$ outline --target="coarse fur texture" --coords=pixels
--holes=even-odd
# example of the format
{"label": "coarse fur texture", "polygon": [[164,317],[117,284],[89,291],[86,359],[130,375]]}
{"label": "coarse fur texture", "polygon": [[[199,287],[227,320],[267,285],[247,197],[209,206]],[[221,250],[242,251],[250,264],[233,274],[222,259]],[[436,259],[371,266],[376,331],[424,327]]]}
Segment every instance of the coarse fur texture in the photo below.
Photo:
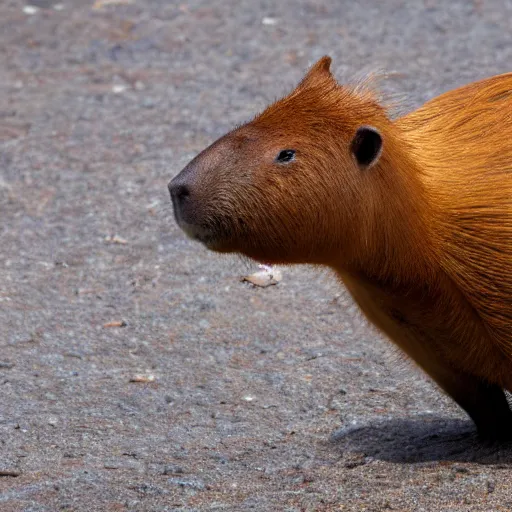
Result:
{"label": "coarse fur texture", "polygon": [[[512,74],[500,75],[445,93],[411,113],[393,120],[369,87],[341,87],[330,73],[330,57],[324,57],[313,66],[297,88],[288,96],[270,106],[254,120],[225,135],[195,158],[169,185],[178,223],[191,236],[218,252],[236,252],[265,263],[308,263],[332,267],[368,318],[416,362],[473,418],[481,435],[493,439],[512,438],[512,415],[502,389],[512,389]],[[277,156],[285,150],[286,161]]]}

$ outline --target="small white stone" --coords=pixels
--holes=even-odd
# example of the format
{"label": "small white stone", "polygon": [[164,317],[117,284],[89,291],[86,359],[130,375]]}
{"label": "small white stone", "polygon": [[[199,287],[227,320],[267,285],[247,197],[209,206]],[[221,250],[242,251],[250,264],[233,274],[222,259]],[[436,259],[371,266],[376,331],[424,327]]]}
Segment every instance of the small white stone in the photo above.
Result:
{"label": "small white stone", "polygon": [[249,395],[245,396],[244,395],[243,400],[244,400],[248,402],[250,402],[254,401],[255,398]]}
{"label": "small white stone", "polygon": [[57,11],[62,11],[64,8],[65,7],[64,4],[60,3],[53,5],[53,9]]}
{"label": "small white stone", "polygon": [[120,94],[126,91],[129,88],[125,85],[121,84],[116,84],[112,86],[112,92],[115,94]]}
{"label": "small white stone", "polygon": [[39,8],[35,6],[31,5],[27,5],[23,7],[23,12],[28,15],[32,15],[36,14],[39,10]]}
{"label": "small white stone", "polygon": [[268,26],[276,25],[278,21],[276,18],[268,17],[264,17],[262,20],[262,24]]}

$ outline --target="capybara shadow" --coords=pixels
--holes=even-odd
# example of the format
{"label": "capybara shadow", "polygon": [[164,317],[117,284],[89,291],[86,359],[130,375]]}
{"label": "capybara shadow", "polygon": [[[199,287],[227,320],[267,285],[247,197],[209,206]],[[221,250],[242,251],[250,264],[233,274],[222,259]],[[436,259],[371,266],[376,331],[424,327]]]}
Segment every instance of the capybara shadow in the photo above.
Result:
{"label": "capybara shadow", "polygon": [[362,453],[367,457],[394,463],[416,463],[440,461],[455,462],[471,462],[481,464],[498,464],[512,467],[512,442],[484,442],[479,438],[472,422],[467,420],[433,417],[422,417],[417,419],[396,419],[377,421],[363,426],[342,428],[332,433],[329,442],[345,453],[350,452]]}

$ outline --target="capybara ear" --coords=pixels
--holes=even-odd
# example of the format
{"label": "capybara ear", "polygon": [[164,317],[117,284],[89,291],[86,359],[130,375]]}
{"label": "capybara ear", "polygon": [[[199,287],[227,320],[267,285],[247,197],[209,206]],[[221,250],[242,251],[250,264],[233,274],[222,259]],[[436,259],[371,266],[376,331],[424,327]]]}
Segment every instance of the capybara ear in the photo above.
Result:
{"label": "capybara ear", "polygon": [[299,85],[299,88],[304,88],[309,87],[323,80],[327,79],[334,80],[330,70],[330,65],[332,61],[331,57],[327,56],[324,56],[314,64],[310,69]]}
{"label": "capybara ear", "polygon": [[381,155],[383,142],[380,133],[375,127],[369,126],[361,126],[358,129],[351,143],[351,151],[361,169],[368,169],[376,163]]}

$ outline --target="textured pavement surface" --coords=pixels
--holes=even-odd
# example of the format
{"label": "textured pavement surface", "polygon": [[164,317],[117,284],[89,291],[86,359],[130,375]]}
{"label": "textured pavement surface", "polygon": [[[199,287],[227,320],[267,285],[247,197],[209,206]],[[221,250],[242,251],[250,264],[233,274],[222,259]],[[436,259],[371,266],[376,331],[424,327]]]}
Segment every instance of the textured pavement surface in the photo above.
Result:
{"label": "textured pavement surface", "polygon": [[312,62],[329,53],[339,82],[350,81],[376,69],[390,72],[383,91],[405,111],[444,91],[473,80],[512,70],[512,1],[468,1],[267,1],[261,0],[183,1],[33,0],[33,4],[4,0],[0,5],[0,511],[342,511],[512,511],[512,449],[478,444],[469,420],[428,379],[366,324],[346,293],[327,272],[306,268],[285,268],[280,285],[258,290],[238,280],[256,267],[235,257],[220,257],[187,240],[174,223],[165,185],[196,153],[238,123],[249,119],[269,102],[292,89]]}

